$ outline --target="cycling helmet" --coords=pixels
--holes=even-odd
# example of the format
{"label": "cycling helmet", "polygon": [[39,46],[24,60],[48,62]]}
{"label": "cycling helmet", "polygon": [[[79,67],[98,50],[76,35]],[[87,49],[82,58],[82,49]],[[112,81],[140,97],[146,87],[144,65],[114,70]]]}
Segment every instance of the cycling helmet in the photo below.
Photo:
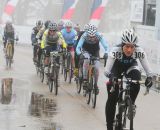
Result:
{"label": "cycling helmet", "polygon": [[90,23],[86,24],[85,23],[84,30],[85,31],[87,31],[91,25]]}
{"label": "cycling helmet", "polygon": [[135,33],[133,29],[127,29],[123,31],[121,39],[123,44],[130,43],[134,45],[136,45],[137,41],[138,41],[137,34]]}
{"label": "cycling helmet", "polygon": [[95,36],[97,31],[97,27],[93,26],[95,25],[90,25],[87,31],[86,30],[87,35],[91,36]]}
{"label": "cycling helmet", "polygon": [[36,23],[37,28],[38,27],[42,27],[43,26],[43,22],[40,20],[39,19]]}
{"label": "cycling helmet", "polygon": [[48,20],[44,23],[45,28],[47,29],[49,25],[49,23],[52,21]]}
{"label": "cycling helmet", "polygon": [[54,31],[58,29],[57,24],[53,22],[51,22],[48,27],[50,31],[51,30],[55,30]]}
{"label": "cycling helmet", "polygon": [[64,26],[64,22],[65,21],[61,20],[58,22],[58,26]]}
{"label": "cycling helmet", "polygon": [[66,27],[72,27],[73,25],[74,24],[70,21],[66,21],[65,26]]}

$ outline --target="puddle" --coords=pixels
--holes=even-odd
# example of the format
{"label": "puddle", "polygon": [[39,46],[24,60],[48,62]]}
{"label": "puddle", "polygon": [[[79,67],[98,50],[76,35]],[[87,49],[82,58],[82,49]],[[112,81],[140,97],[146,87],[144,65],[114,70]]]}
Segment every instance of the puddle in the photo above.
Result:
{"label": "puddle", "polygon": [[51,123],[50,125],[49,123],[47,127],[42,127],[41,130],[62,130],[62,127],[59,125],[55,123]]}
{"label": "puddle", "polygon": [[4,78],[5,79],[2,79],[1,83],[1,87],[0,102],[3,104],[10,104],[12,97],[12,89],[13,79],[11,78]]}
{"label": "puddle", "polygon": [[46,97],[43,96],[45,95],[38,94],[34,92],[32,92],[31,97],[31,99],[29,107],[29,113],[31,116],[42,117],[50,117],[54,116],[57,112],[57,105],[54,100]]}

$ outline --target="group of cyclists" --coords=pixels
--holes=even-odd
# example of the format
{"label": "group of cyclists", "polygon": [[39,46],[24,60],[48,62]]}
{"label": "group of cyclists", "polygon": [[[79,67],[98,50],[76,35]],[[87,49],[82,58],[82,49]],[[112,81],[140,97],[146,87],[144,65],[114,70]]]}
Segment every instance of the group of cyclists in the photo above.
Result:
{"label": "group of cyclists", "polygon": [[[87,85],[88,69],[91,56],[100,57],[100,42],[105,51],[103,58],[108,60],[106,66],[104,73],[109,80],[106,85],[107,87],[108,97],[105,110],[106,116],[106,120],[107,130],[113,130],[113,125],[115,116],[116,106],[119,90],[119,84],[116,84],[115,91],[113,92],[110,91],[113,85],[113,80],[116,76],[116,78],[120,78],[123,76],[120,74],[124,73],[130,78],[134,80],[141,80],[141,71],[137,60],[139,60],[146,73],[147,77],[145,81],[145,86],[149,89],[152,85],[152,71],[149,64],[146,54],[143,50],[138,44],[138,37],[134,29],[125,29],[122,33],[120,42],[112,48],[110,50],[106,40],[101,33],[100,33],[95,25],[89,23],[85,25],[83,30],[81,30],[79,24],[74,24],[70,20],[66,21],[60,21],[58,24],[49,20],[44,23],[40,20],[36,22],[36,24],[31,35],[31,39],[33,47],[33,60],[36,61],[38,56],[38,61],[39,61],[43,49],[47,50],[46,51],[44,65],[45,63],[45,71],[48,71],[47,66],[48,68],[50,52],[53,51],[67,50],[71,52],[72,59],[71,61],[74,71],[74,75],[77,76],[78,74],[78,67],[80,63],[83,64],[83,89],[88,89],[86,83]],[[133,106],[135,108],[135,101],[139,92],[140,88],[140,83],[132,83],[132,88],[131,86],[130,94]],[[100,60],[95,61],[96,75],[96,82],[98,82],[99,73],[100,65]],[[96,86],[97,90],[97,95],[99,92],[99,88],[100,87]],[[59,59],[57,59],[57,64],[60,65]],[[83,62],[79,62],[80,59],[83,59]]]}

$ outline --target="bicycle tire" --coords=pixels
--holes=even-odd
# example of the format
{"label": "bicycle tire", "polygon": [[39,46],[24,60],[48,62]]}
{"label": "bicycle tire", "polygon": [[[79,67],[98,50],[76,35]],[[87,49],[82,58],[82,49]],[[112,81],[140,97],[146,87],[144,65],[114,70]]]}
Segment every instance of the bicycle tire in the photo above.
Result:
{"label": "bicycle tire", "polygon": [[[90,90],[86,90],[88,91],[86,94],[86,98],[87,104],[89,104],[91,99],[91,91]],[[88,88],[93,88],[93,77],[92,76],[90,77],[88,77],[88,86],[89,84]],[[89,72],[88,71],[88,76],[89,76]]]}
{"label": "bicycle tire", "polygon": [[72,75],[72,70],[73,72],[72,68],[73,70],[71,59],[71,55],[68,55],[67,58],[67,68],[69,71],[69,83],[71,83]]}
{"label": "bicycle tire", "polygon": [[[77,93],[80,94],[82,87],[82,80],[83,82],[82,71],[83,71],[81,66],[80,68],[79,66],[78,73],[78,77],[76,77],[76,83]],[[80,74],[81,72],[81,76]]]}
{"label": "bicycle tire", "polygon": [[96,107],[97,95],[95,91],[96,90],[92,90],[91,94],[92,100],[92,108],[95,108]]}
{"label": "bicycle tire", "polygon": [[[122,120],[122,125],[123,129],[126,129],[127,126],[129,130],[133,130],[133,113],[132,102],[130,97],[126,97],[125,102],[126,106],[125,109],[122,114],[123,115]],[[128,118],[128,122],[127,120]],[[128,123],[130,124],[127,124]]]}
{"label": "bicycle tire", "polygon": [[66,83],[67,79],[67,69],[65,67],[64,72],[64,80]]}
{"label": "bicycle tire", "polygon": [[41,66],[40,77],[40,79],[43,84],[44,78],[44,70]]}
{"label": "bicycle tire", "polygon": [[54,78],[53,76],[54,80],[54,94],[57,95],[58,93],[58,71],[59,73],[58,69],[59,70],[56,66],[53,70],[53,74]]}
{"label": "bicycle tire", "polygon": [[51,92],[53,91],[53,80],[51,78],[48,83],[50,93]]}

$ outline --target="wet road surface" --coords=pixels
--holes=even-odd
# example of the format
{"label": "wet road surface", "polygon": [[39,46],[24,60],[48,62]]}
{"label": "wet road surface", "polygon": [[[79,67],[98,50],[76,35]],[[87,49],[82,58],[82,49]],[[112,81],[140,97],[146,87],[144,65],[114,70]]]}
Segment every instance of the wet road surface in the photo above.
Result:
{"label": "wet road surface", "polygon": [[[105,86],[106,79],[103,75],[104,68],[102,67],[99,81],[100,93],[98,97],[96,108],[94,109],[89,105],[87,105],[85,99],[82,95],[76,93],[76,86],[74,82],[70,84],[63,81],[63,76],[60,77],[60,85],[59,89],[58,96],[54,96],[53,93],[50,93],[47,84],[41,83],[39,78],[36,74],[35,67],[32,61],[32,48],[28,46],[15,46],[15,56],[13,65],[11,69],[7,69],[5,66],[4,54],[2,52],[2,47],[1,45],[0,57],[1,55],[0,70],[0,82],[1,86],[0,93],[0,130],[83,130],[106,130],[105,119],[105,105],[107,98],[107,94]],[[135,120],[135,130],[160,130],[160,126],[159,122],[160,118],[160,103],[159,101],[160,97],[159,93],[150,90],[150,95],[143,96],[144,90],[143,86],[136,103],[137,109]]]}

